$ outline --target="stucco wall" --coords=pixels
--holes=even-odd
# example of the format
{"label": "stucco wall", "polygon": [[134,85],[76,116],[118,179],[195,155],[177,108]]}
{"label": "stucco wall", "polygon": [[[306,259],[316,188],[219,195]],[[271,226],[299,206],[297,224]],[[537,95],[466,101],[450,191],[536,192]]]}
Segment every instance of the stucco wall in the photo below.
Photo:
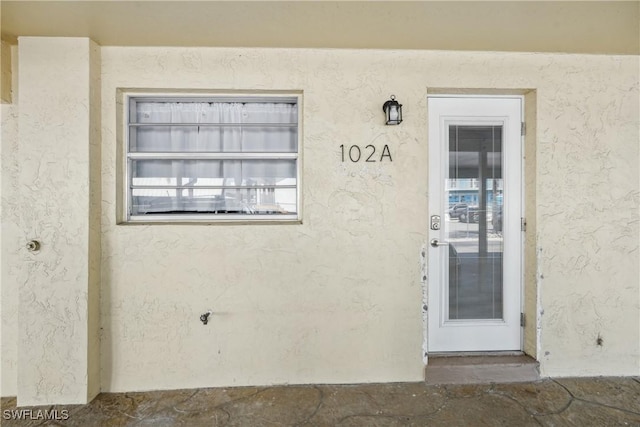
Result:
{"label": "stucco wall", "polygon": [[[20,251],[19,265],[24,278],[18,285],[18,405],[32,405],[54,403],[85,403],[99,393],[99,360],[98,311],[100,250],[99,231],[99,216],[95,210],[99,207],[91,184],[101,183],[90,178],[100,169],[99,156],[91,154],[91,147],[100,148],[94,137],[99,135],[99,125],[91,132],[91,111],[100,111],[98,92],[91,92],[91,86],[99,86],[95,80],[100,74],[91,72],[92,66],[99,66],[99,47],[86,38],[52,38],[26,37],[19,40],[18,154],[15,161],[19,171],[17,204],[23,236],[21,244],[15,248]],[[26,242],[32,239],[40,241],[40,251],[28,252],[25,248]]]}
{"label": "stucco wall", "polygon": [[[638,349],[638,61],[636,57],[392,51],[181,49],[103,48],[103,252],[103,389],[110,390],[283,382],[343,382],[420,380],[421,374],[420,253],[427,225],[427,185],[426,96],[429,88],[532,88],[537,90],[537,221],[541,306],[539,354],[544,375],[637,374],[640,357]],[[114,225],[116,142],[115,90],[119,88],[303,89],[304,224],[287,226],[158,226],[130,227]],[[339,144],[390,144],[393,163],[357,164],[340,162]],[[393,92],[404,105],[405,121],[400,127],[382,127],[380,105]],[[218,312],[206,328],[196,318],[209,307]],[[604,346],[595,345],[599,333]]]}
{"label": "stucco wall", "polygon": [[542,304],[540,357],[544,373],[551,375],[627,375],[640,373],[640,284],[638,247],[639,237],[639,123],[640,119],[638,87],[640,70],[638,57],[615,58],[566,56],[546,59],[537,70],[540,77],[538,97],[537,206],[539,292]]}
{"label": "stucco wall", "polygon": [[[384,80],[394,80],[393,68],[371,66],[372,57],[369,53],[292,51],[281,50],[139,49],[103,48],[103,200],[103,279],[102,308],[104,334],[103,361],[103,388],[113,390],[202,386],[206,385],[419,380],[422,376],[421,290],[419,280],[419,253],[426,222],[423,215],[426,204],[424,179],[426,153],[424,120],[410,112],[405,126],[392,128],[381,125],[381,106],[391,90]],[[304,90],[303,110],[303,225],[180,226],[115,226],[116,137],[115,90],[120,87]],[[340,161],[339,144],[390,144],[394,162],[351,165]],[[391,86],[408,104],[423,104],[427,101],[408,84],[398,81]],[[210,307],[215,313],[209,325],[203,326],[197,318]]]}
{"label": "stucco wall", "polygon": [[[427,92],[432,88],[536,89],[537,108],[535,235],[526,236],[537,242],[538,289],[540,299],[537,348],[543,375],[636,375],[640,374],[639,244],[638,58],[608,56],[352,50],[314,50],[102,47],[102,222],[101,347],[102,391],[115,391],[277,383],[417,381],[423,377],[420,247],[425,244],[427,225]],[[142,226],[116,225],[116,183],[117,143],[116,90],[122,88],[249,90],[303,90],[303,223],[298,225]],[[393,163],[341,163],[339,145],[390,145]],[[404,106],[405,121],[398,127],[382,126],[381,105],[393,92]],[[197,318],[210,307],[215,313],[206,327]]]}
{"label": "stucco wall", "polygon": [[1,347],[0,360],[0,390],[2,396],[17,395],[18,298],[19,284],[26,280],[27,272],[21,260],[21,252],[24,242],[24,235],[20,221],[20,211],[17,198],[19,174],[18,149],[18,106],[15,101],[18,97],[17,72],[17,47],[12,47],[12,97],[14,104],[1,104],[1,143],[0,160],[2,177],[1,182],[2,224],[0,246],[1,250],[0,301],[1,325],[0,332]]}

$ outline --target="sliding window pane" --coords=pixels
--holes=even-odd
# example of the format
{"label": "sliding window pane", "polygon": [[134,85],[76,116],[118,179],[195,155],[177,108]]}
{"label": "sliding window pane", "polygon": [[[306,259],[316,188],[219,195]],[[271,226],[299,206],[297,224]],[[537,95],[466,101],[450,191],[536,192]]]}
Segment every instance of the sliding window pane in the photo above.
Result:
{"label": "sliding window pane", "polygon": [[170,188],[132,189],[132,214],[136,215],[149,214],[193,213],[232,214],[270,215],[277,214],[296,214],[297,194],[295,188],[285,188],[265,187],[258,188],[201,189],[197,188],[183,189]]}
{"label": "sliding window pane", "polygon": [[295,186],[297,181],[296,164],[297,160],[266,159],[262,160],[172,160],[144,159],[144,160],[131,160],[132,176],[132,183],[133,187],[142,186],[157,186],[161,187],[174,186],[184,186],[188,187],[209,186]]}
{"label": "sliding window pane", "polygon": [[129,147],[130,152],[225,152],[229,153],[254,152],[282,152],[293,153],[297,151],[297,128],[284,126],[260,126],[242,127],[229,125],[219,126],[210,126],[204,125],[198,126],[176,125],[154,126],[130,126]]}

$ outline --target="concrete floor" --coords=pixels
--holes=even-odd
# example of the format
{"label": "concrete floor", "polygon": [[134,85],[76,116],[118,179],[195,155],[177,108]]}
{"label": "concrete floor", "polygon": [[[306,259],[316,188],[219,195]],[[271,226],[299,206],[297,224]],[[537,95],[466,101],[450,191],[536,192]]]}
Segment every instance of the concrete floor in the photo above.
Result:
{"label": "concrete floor", "polygon": [[[16,398],[2,398],[2,426],[225,426],[481,426],[640,426],[640,378],[564,378],[524,383],[469,385],[427,385],[423,383],[410,383],[359,385],[327,385],[221,388],[133,393],[103,393],[88,405],[76,405],[21,408],[23,417],[40,419],[15,420],[11,418],[16,407]],[[45,414],[59,421],[44,421]]]}

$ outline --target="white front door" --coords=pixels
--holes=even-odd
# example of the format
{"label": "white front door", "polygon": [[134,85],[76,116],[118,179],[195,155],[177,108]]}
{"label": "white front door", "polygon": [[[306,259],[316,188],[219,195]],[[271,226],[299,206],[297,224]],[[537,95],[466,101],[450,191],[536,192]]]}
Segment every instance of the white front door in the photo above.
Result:
{"label": "white front door", "polygon": [[428,324],[427,347],[429,352],[521,350],[522,233],[521,228],[522,206],[522,147],[521,126],[523,114],[523,99],[519,97],[476,97],[434,96],[428,98],[429,131],[429,210],[428,275]]}

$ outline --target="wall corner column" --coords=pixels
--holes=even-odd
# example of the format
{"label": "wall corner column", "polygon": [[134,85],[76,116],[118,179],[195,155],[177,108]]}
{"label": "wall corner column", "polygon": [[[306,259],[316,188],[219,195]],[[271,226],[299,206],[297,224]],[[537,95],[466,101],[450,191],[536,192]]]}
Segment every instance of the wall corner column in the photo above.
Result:
{"label": "wall corner column", "polygon": [[3,103],[12,103],[12,74],[11,51],[11,47],[9,43],[1,39],[0,44],[0,101]]}
{"label": "wall corner column", "polygon": [[20,214],[25,241],[36,240],[41,243],[38,251],[23,250],[24,281],[19,284],[18,299],[18,405],[81,404],[88,402],[100,392],[100,355],[99,312],[101,243],[100,238],[100,146],[100,48],[88,38],[21,37],[19,41],[19,108]]}

